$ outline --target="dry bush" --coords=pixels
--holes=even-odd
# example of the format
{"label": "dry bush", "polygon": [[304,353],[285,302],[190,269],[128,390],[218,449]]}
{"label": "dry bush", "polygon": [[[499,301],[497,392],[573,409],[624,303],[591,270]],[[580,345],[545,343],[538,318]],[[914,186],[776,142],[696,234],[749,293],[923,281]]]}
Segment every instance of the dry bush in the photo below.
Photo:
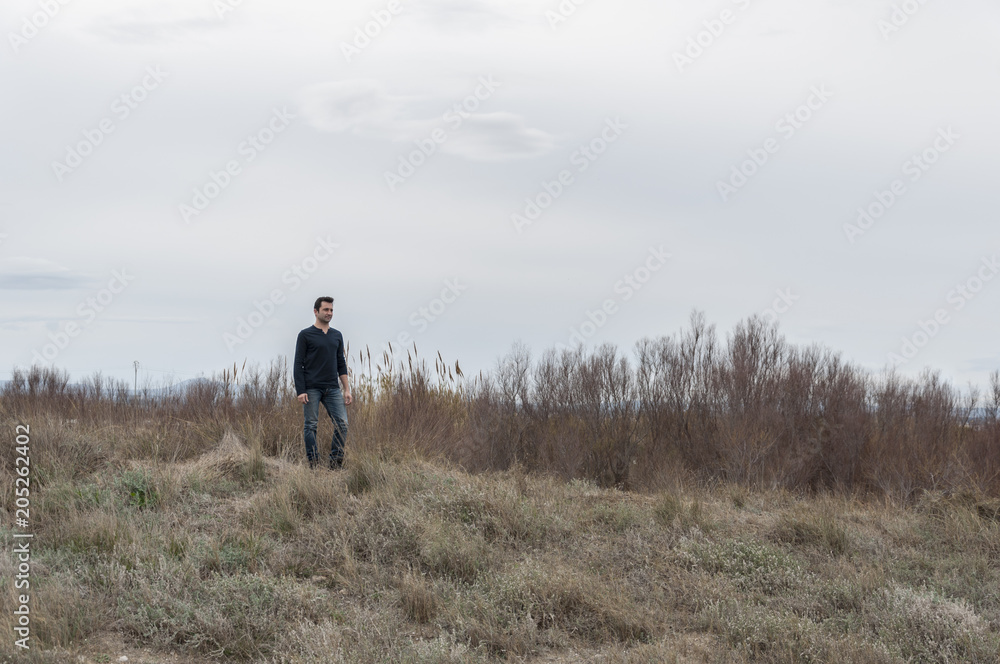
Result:
{"label": "dry bush", "polygon": [[957,601],[927,590],[917,590],[896,584],[869,598],[863,613],[866,619],[866,628],[899,644],[900,656],[909,661],[946,662],[959,661],[971,664],[983,664],[995,662],[1000,650],[1000,641],[995,630],[964,600]]}
{"label": "dry bush", "polygon": [[135,576],[132,586],[123,589],[119,602],[119,621],[125,633],[145,643],[163,648],[180,647],[232,661],[255,661],[274,652],[289,629],[297,625],[320,622],[330,616],[330,602],[318,590],[286,580],[255,574],[211,575],[203,579],[191,578],[191,568],[175,567]]}
{"label": "dry bush", "polygon": [[605,641],[618,642],[648,641],[663,630],[663,626],[654,624],[647,614],[629,610],[629,604],[623,593],[588,574],[569,569],[553,561],[542,563],[529,561],[515,569],[482,577],[471,597],[461,597],[438,618],[455,629],[474,647],[480,647],[497,656],[523,656],[539,647],[557,644],[567,635],[594,643]]}
{"label": "dry bush", "polygon": [[775,540],[799,546],[813,546],[826,553],[838,556],[844,555],[850,551],[850,539],[847,531],[831,509],[819,513],[811,512],[794,515],[786,513],[782,515],[775,527],[772,535]]}
{"label": "dry bush", "polygon": [[425,577],[411,573],[398,580],[398,588],[400,596],[400,602],[408,617],[418,623],[423,624],[429,623],[438,613],[440,601],[432,586]]}
{"label": "dry bush", "polygon": [[[1000,374],[994,373],[989,390],[961,392],[930,371],[912,381],[889,371],[874,376],[843,360],[837,353],[817,347],[795,347],[757,316],[739,323],[723,342],[701,313],[694,312],[686,329],[674,335],[642,339],[629,355],[608,344],[593,349],[547,350],[535,360],[526,346],[517,343],[492,371],[469,380],[438,353],[431,368],[412,346],[399,361],[388,351],[375,366],[369,352],[348,355],[356,402],[349,408],[348,462],[351,492],[360,495],[381,481],[377,459],[401,453],[449,459],[474,472],[503,471],[516,466],[565,479],[588,478],[601,486],[655,492],[695,481],[814,491],[832,489],[915,500],[923,490],[961,491],[972,488],[996,497],[1000,490]],[[232,433],[244,442],[252,456],[222,474],[240,482],[261,481],[268,472],[265,459],[302,462],[302,407],[295,401],[287,363],[281,357],[266,367],[240,365],[176,389],[130,391],[127,383],[95,375],[73,385],[65,371],[48,368],[15,369],[12,380],[0,393],[0,417],[33,424],[33,476],[40,489],[91,474],[112,461],[182,462],[201,457]],[[0,458],[0,477],[13,479],[11,457]],[[318,440],[326,439],[332,423],[321,420]],[[11,509],[10,495],[2,495],[0,507]]]}

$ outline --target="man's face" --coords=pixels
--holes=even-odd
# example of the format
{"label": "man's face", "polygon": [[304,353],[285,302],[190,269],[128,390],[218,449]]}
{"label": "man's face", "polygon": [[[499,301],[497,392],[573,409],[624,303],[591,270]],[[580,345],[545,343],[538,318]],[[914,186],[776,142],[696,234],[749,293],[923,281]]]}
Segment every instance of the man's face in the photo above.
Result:
{"label": "man's face", "polygon": [[333,312],[333,303],[323,302],[319,310],[314,310],[318,320],[328,323],[332,320]]}

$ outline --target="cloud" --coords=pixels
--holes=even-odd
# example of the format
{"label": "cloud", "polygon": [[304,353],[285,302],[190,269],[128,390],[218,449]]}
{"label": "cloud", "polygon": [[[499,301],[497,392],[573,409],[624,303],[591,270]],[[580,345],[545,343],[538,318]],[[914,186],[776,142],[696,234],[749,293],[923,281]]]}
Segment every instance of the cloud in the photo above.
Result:
{"label": "cloud", "polygon": [[224,28],[230,21],[223,20],[213,3],[202,0],[149,0],[143,3],[136,3],[131,0],[106,0],[101,3],[83,5],[67,19],[79,25],[82,30],[105,40],[121,44],[142,44],[160,42],[183,42],[203,33]]}
{"label": "cloud", "polygon": [[403,100],[391,97],[379,82],[371,79],[355,79],[322,83],[304,89],[299,92],[300,111],[306,120],[317,129],[329,132],[341,132],[353,129],[357,133],[364,129],[371,130],[390,125],[395,122],[400,113]]}
{"label": "cloud", "polygon": [[168,22],[160,21],[125,21],[91,26],[91,32],[112,42],[123,44],[135,44],[168,41],[186,41],[196,34],[218,29],[224,25],[215,17],[182,19]]}
{"label": "cloud", "polygon": [[555,147],[555,138],[550,134],[541,130],[527,127],[522,116],[506,112],[494,112],[471,115],[459,130],[450,135],[447,142],[441,148],[443,152],[474,161],[496,162],[538,157],[547,154]]}
{"label": "cloud", "polygon": [[[169,316],[112,316],[108,315],[101,318],[102,322],[157,324],[204,324],[204,320],[198,318]],[[17,329],[23,329],[42,322],[46,327],[53,328],[66,320],[66,316],[51,316],[35,314],[20,316],[0,317],[0,328]]]}
{"label": "cloud", "polygon": [[972,372],[980,372],[984,373],[996,371],[998,366],[1000,366],[1000,358],[995,357],[977,358],[972,358],[967,360],[963,363],[965,371]]}
{"label": "cloud", "polygon": [[53,262],[43,259],[24,257],[15,257],[0,262],[0,290],[67,290],[83,288],[94,285],[95,280],[90,276],[70,270]]}
{"label": "cloud", "polygon": [[523,23],[538,12],[531,12],[530,7],[523,2],[519,3],[512,0],[504,2],[494,2],[490,0],[422,0],[419,4],[415,3],[415,7],[424,19],[432,21],[437,25],[459,25],[465,28],[490,29],[501,26],[517,25]]}
{"label": "cloud", "polygon": [[[555,137],[542,129],[529,128],[522,116],[509,112],[477,112],[464,114],[459,128],[447,127],[442,117],[413,117],[413,108],[418,101],[423,104],[426,100],[420,97],[395,96],[388,93],[380,82],[368,78],[321,83],[299,90],[299,111],[309,124],[322,131],[339,133],[348,131],[371,139],[403,142],[424,139],[435,129],[444,129],[448,136],[441,151],[467,160],[498,162],[542,156],[555,148]],[[442,100],[441,107],[447,107],[448,100]]]}

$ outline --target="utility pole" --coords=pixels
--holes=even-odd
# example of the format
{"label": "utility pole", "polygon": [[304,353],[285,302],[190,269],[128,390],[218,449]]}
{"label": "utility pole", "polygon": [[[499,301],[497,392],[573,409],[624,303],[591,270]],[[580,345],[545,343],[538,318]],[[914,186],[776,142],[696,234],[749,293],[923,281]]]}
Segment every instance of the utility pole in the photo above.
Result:
{"label": "utility pole", "polygon": [[135,377],[134,378],[134,387],[133,394],[136,395],[137,393],[137,375],[138,369],[140,364],[139,361],[133,361]]}

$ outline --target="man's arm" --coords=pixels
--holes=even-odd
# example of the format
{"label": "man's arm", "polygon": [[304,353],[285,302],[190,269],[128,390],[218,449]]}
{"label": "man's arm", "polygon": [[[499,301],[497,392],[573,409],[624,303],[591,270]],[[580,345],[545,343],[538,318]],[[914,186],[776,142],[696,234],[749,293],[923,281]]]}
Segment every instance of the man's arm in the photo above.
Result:
{"label": "man's arm", "polygon": [[344,343],[341,335],[341,342],[337,357],[338,371],[339,377],[342,387],[344,401],[345,405],[350,405],[352,398],[349,385],[346,357],[344,351]]}
{"label": "man's arm", "polygon": [[295,353],[293,364],[293,376],[295,387],[296,396],[304,395],[305,391],[304,365],[307,347],[307,343],[304,335],[301,331],[297,338]]}
{"label": "man's arm", "polygon": [[350,405],[353,400],[348,382],[348,374],[343,374],[339,377],[342,385],[342,389],[343,397],[345,405]]}

